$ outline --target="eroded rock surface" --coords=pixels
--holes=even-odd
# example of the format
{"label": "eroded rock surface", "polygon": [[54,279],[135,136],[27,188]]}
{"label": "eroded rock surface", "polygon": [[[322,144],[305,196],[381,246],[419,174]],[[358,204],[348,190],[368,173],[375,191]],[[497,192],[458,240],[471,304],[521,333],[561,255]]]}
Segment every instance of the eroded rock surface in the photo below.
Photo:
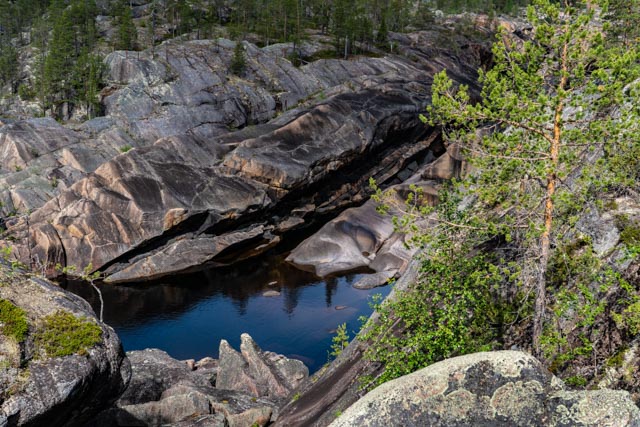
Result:
{"label": "eroded rock surface", "polygon": [[383,384],[366,395],[335,420],[330,426],[384,426],[395,425],[466,426],[470,425],[515,426],[640,426],[640,411],[630,398],[628,392],[607,390],[581,391],[566,391],[562,382],[546,371],[536,359],[525,353],[509,351],[472,354],[442,361],[414,373]]}
{"label": "eroded rock surface", "polygon": [[[441,159],[450,157],[447,151],[438,160],[414,171],[413,175],[407,178],[404,183],[392,186],[388,190],[388,195],[381,203],[370,199],[364,205],[346,210],[323,226],[320,230],[297,246],[285,260],[302,269],[311,270],[321,277],[333,274],[338,274],[367,267],[376,272],[361,279],[354,286],[363,290],[386,284],[388,280],[403,274],[418,248],[410,244],[408,236],[396,230],[393,221],[393,216],[402,217],[406,212],[405,199],[411,191],[409,186],[413,185],[422,191],[421,196],[415,198],[420,203],[435,203],[439,186],[437,181],[423,180],[423,174]],[[379,213],[378,208],[382,202],[388,207],[386,213]],[[424,228],[429,227],[425,220]]]}
{"label": "eroded rock surface", "polygon": [[243,427],[257,425],[262,427],[277,417],[279,404],[308,376],[308,370],[302,362],[261,350],[249,335],[243,334],[241,338],[241,353],[236,352],[223,340],[220,345],[220,360],[205,358],[197,362],[175,360],[162,350],[148,349],[127,353],[132,367],[131,384],[113,407],[101,413],[89,426],[135,426],[184,425]]}
{"label": "eroded rock surface", "polygon": [[256,397],[267,397],[276,399],[286,397],[302,383],[309,375],[308,369],[301,361],[284,357],[275,353],[262,351],[248,334],[242,334],[241,341],[240,353],[236,352],[225,340],[221,341],[220,346],[219,372],[216,383],[217,388],[244,392]]}
{"label": "eroded rock surface", "polygon": [[[16,255],[28,265],[44,265],[50,275],[56,263],[81,267],[89,265],[108,274],[112,282],[148,280],[209,264],[216,265],[261,252],[278,243],[282,233],[305,224],[307,219],[293,211],[312,204],[319,215],[358,202],[366,195],[366,181],[370,175],[385,183],[433,147],[428,144],[412,146],[415,141],[428,140],[429,131],[416,117],[428,102],[432,74],[446,67],[457,81],[470,83],[477,67],[484,59],[479,46],[449,32],[452,43],[462,46],[454,58],[440,47],[434,32],[425,32],[397,40],[411,59],[401,56],[316,61],[298,68],[280,56],[277,49],[261,49],[244,42],[248,70],[240,77],[227,75],[235,43],[222,40],[167,42],[152,52],[113,52],[107,59],[110,83],[102,94],[108,116],[87,122],[74,131],[63,130],[51,157],[37,144],[20,148],[22,155],[7,154],[7,164],[13,167],[36,162],[24,153],[38,149],[50,164],[36,192],[24,178],[7,196],[17,208],[36,209],[29,217],[9,221],[8,230],[16,239]],[[108,148],[93,157],[85,147],[94,148],[105,142]],[[32,191],[19,202],[19,192]],[[24,126],[19,121],[3,127]]]}
{"label": "eroded rock surface", "polygon": [[122,147],[138,145],[127,135],[115,129],[97,136],[96,127],[100,121],[110,123],[109,119],[104,118],[89,122],[79,129],[73,130],[63,126],[51,118],[35,118],[9,123],[0,127],[0,199],[2,203],[0,210],[4,216],[31,211],[40,207],[61,192],[96,169],[99,165],[119,154]]}
{"label": "eroded rock surface", "polygon": [[[101,410],[119,397],[129,381],[130,367],[117,336],[110,327],[97,321],[89,304],[82,299],[42,279],[28,276],[24,273],[2,264],[0,268],[0,298],[8,301],[25,311],[28,328],[28,332],[24,342],[20,343],[0,333],[0,425],[19,426],[78,426],[91,419]],[[35,335],[44,317],[62,310],[80,318],[84,318],[98,325],[101,331],[101,340],[84,354],[74,354],[62,357],[44,357],[36,350]]]}

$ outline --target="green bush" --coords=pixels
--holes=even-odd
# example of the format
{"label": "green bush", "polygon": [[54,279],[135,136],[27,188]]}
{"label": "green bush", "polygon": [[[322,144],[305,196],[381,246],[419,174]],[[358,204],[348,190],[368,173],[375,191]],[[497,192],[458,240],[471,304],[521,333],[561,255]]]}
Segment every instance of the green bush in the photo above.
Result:
{"label": "green bush", "polygon": [[33,88],[26,84],[21,84],[18,88],[18,94],[21,99],[25,101],[30,101],[35,99],[36,93],[35,95],[35,91]]}
{"label": "green bush", "polygon": [[102,338],[102,330],[97,324],[87,318],[78,318],[72,314],[62,310],[60,310],[55,313],[45,317],[42,325],[36,333],[35,343],[38,349],[43,352],[49,357],[60,357],[75,354],[85,355],[91,347],[101,342]]}
{"label": "green bush", "polygon": [[640,224],[636,221],[631,220],[628,216],[624,215],[620,215],[616,217],[616,224],[620,231],[620,241],[624,244],[628,246],[640,245]]}
{"label": "green bush", "polygon": [[329,358],[337,358],[348,345],[349,343],[349,335],[347,331],[347,327],[346,323],[343,323],[338,326],[336,330],[336,335],[332,339],[331,352],[329,352]]}
{"label": "green bush", "polygon": [[26,314],[24,310],[16,306],[8,300],[0,299],[0,330],[3,335],[13,338],[18,342],[24,341],[28,330],[28,326],[26,318]]}
{"label": "green bush", "polygon": [[570,377],[565,380],[565,383],[573,387],[584,387],[588,384],[586,383],[588,382],[586,378],[580,375],[576,375]]}
{"label": "green bush", "polygon": [[374,381],[376,385],[415,371],[430,364],[450,357],[479,351],[490,350],[496,346],[503,324],[514,321],[515,311],[496,296],[494,292],[504,273],[498,269],[482,255],[470,257],[459,254],[449,257],[443,252],[436,256],[423,261],[420,279],[410,290],[398,294],[397,300],[375,307],[380,315],[378,324],[368,326],[360,337],[370,343],[365,358],[384,364],[384,373]]}

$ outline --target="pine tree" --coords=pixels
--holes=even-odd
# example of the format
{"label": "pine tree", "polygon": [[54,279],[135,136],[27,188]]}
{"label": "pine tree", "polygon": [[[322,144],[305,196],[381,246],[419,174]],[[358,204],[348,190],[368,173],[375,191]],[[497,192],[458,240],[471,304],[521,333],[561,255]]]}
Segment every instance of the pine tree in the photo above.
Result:
{"label": "pine tree", "polygon": [[[575,221],[574,213],[583,211],[589,201],[600,197],[605,182],[615,182],[619,171],[611,171],[612,159],[619,153],[637,152],[640,141],[638,130],[638,50],[628,46],[624,49],[606,46],[604,34],[598,29],[596,2],[575,1],[572,5],[555,3],[550,0],[536,0],[528,10],[528,18],[533,27],[531,39],[524,42],[521,47],[503,34],[493,47],[495,66],[479,75],[483,87],[479,104],[472,104],[466,86],[455,89],[444,72],[436,76],[433,86],[432,105],[428,115],[430,123],[445,125],[447,138],[462,144],[477,171],[463,183],[463,191],[473,194],[477,199],[472,220],[462,228],[468,240],[475,237],[479,241],[501,239],[516,246],[521,262],[520,281],[536,292],[533,326],[533,348],[539,354],[547,310],[546,280],[551,257],[563,229]],[[482,126],[491,126],[494,131],[478,141],[476,130]],[[603,162],[593,163],[593,153],[599,154]]]}
{"label": "pine tree", "polygon": [[105,66],[100,57],[90,53],[87,49],[83,49],[82,53],[78,58],[73,70],[73,76],[72,80],[76,99],[84,104],[89,118],[94,117],[99,112],[100,106],[98,96],[100,90],[103,86],[102,80],[102,76]]}
{"label": "pine tree", "polygon": [[626,46],[640,42],[640,28],[638,24],[640,23],[640,0],[610,0],[606,17],[611,24],[606,28],[611,38],[618,39]]}
{"label": "pine tree", "polygon": [[126,1],[120,7],[118,12],[117,21],[118,24],[117,39],[115,47],[119,50],[135,50],[137,43],[137,31],[133,19],[132,10]]}
{"label": "pine tree", "polygon": [[386,20],[387,22],[387,16],[386,18],[387,13],[386,12],[382,14],[380,22],[380,26],[376,35],[376,44],[380,47],[386,47],[388,40],[388,30]]}
{"label": "pine tree", "polygon": [[52,35],[48,48],[48,52],[44,60],[43,71],[43,82],[46,89],[46,95],[45,108],[51,107],[55,107],[58,102],[70,99],[72,94],[71,89],[71,71],[74,65],[75,55],[74,33],[72,29],[72,22],[68,13],[62,12],[54,22]]}
{"label": "pine tree", "polygon": [[239,76],[243,74],[246,68],[246,60],[244,50],[244,46],[242,42],[238,41],[235,46],[230,68],[233,74],[235,74]]}
{"label": "pine tree", "polygon": [[16,90],[15,86],[18,70],[18,55],[16,50],[9,41],[0,39],[0,91],[3,85],[10,85],[10,91],[12,94]]}

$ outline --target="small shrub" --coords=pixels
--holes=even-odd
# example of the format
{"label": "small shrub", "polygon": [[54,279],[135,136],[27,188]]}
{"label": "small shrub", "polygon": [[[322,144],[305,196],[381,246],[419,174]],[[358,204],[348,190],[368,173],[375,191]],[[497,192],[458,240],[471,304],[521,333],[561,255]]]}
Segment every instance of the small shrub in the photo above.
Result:
{"label": "small shrub", "polygon": [[636,222],[632,221],[625,217],[623,219],[619,217],[618,219],[618,223],[621,229],[620,236],[620,241],[626,245],[631,246],[640,244],[640,225]]}
{"label": "small shrub", "polygon": [[25,101],[30,101],[34,99],[35,99],[36,93],[35,95],[35,90],[29,86],[25,84],[21,84],[18,88],[18,94],[21,99]]}
{"label": "small shrub", "polygon": [[18,342],[22,342],[26,338],[28,327],[25,311],[9,301],[4,299],[0,299],[0,330],[4,336],[13,338]]}
{"label": "small shrub", "polygon": [[640,331],[640,301],[636,301],[627,307],[620,313],[612,313],[612,317],[619,329],[628,330],[631,336],[636,336]]}
{"label": "small shrub", "polygon": [[628,348],[624,346],[619,350],[612,356],[606,360],[605,364],[608,368],[609,367],[617,368],[622,366],[624,362],[625,354],[628,349]]}
{"label": "small shrub", "polygon": [[573,387],[585,387],[587,384],[587,379],[584,377],[580,375],[576,375],[570,377],[565,380],[565,383]]}
{"label": "small shrub", "polygon": [[122,153],[127,153],[129,151],[133,148],[131,145],[127,144],[119,148]]}
{"label": "small shrub", "polygon": [[328,354],[333,358],[337,358],[348,345],[349,343],[349,336],[347,331],[347,327],[346,323],[342,323],[344,324],[339,325],[336,331],[336,335],[332,339],[331,352]]}
{"label": "small shrub", "polygon": [[74,354],[78,354],[82,355],[87,353],[88,349],[101,342],[102,338],[102,330],[97,324],[86,318],[78,318],[72,314],[62,310],[60,310],[55,313],[45,317],[42,325],[36,333],[36,345],[39,350],[43,352],[49,357],[60,357]]}

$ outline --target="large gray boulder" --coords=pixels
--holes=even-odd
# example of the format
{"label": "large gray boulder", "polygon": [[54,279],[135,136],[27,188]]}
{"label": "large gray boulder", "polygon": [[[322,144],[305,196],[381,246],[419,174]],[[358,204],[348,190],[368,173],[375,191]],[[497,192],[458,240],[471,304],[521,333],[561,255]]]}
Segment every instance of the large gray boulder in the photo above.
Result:
{"label": "large gray boulder", "polygon": [[[28,329],[25,339],[20,343],[13,337],[3,335],[0,324],[0,426],[71,426],[82,425],[119,397],[129,381],[130,367],[117,336],[111,327],[97,321],[89,304],[82,299],[42,279],[31,276],[0,263],[0,299],[10,302],[24,311]],[[100,340],[90,348],[62,357],[50,357],[41,351],[35,337],[45,317],[61,311],[98,326],[101,333]]]}
{"label": "large gray boulder", "polygon": [[513,351],[479,353],[448,359],[382,385],[370,392],[349,408],[332,423],[331,427],[364,426],[602,426],[640,426],[640,411],[625,391],[602,390],[586,391],[569,391],[564,389],[564,384],[550,373],[533,357],[525,353]]}

